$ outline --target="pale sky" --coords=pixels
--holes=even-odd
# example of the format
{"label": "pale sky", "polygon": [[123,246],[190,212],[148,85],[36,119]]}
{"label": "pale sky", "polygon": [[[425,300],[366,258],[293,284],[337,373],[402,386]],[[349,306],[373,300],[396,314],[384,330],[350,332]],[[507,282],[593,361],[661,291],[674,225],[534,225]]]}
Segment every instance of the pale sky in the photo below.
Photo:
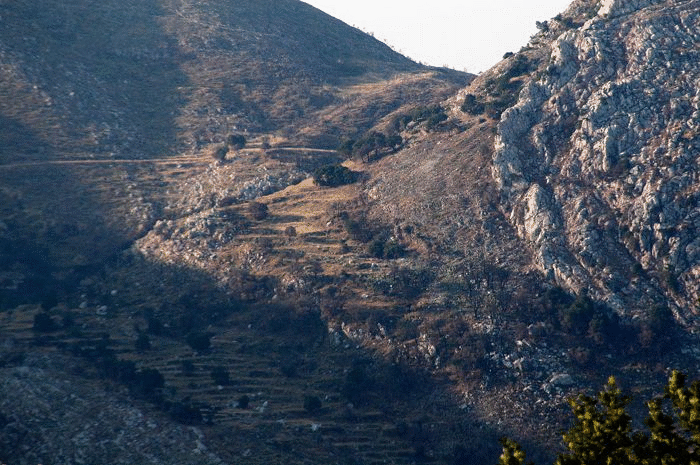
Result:
{"label": "pale sky", "polygon": [[303,0],[307,3],[347,23],[373,35],[415,61],[434,66],[445,66],[474,73],[486,70],[499,61],[506,52],[517,52],[537,30],[534,22],[550,19],[566,9],[571,0],[487,0],[483,1],[467,0],[460,1],[422,0]]}

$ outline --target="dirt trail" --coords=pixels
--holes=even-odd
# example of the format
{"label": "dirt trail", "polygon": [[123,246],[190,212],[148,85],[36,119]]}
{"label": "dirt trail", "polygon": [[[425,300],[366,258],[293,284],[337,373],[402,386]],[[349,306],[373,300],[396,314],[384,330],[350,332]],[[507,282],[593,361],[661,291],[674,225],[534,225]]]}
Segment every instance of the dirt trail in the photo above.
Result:
{"label": "dirt trail", "polygon": [[[66,160],[57,160],[26,162],[13,163],[9,164],[0,164],[0,169],[8,169],[39,166],[63,165],[118,164],[168,164],[191,163],[198,163],[207,164],[212,162],[211,158],[206,156],[198,156],[194,157],[175,157],[148,159],[88,159]],[[329,154],[336,153],[335,150],[306,147],[276,147],[269,149],[256,148],[252,147],[245,150],[247,152],[283,151],[290,151],[314,153],[325,153]]]}

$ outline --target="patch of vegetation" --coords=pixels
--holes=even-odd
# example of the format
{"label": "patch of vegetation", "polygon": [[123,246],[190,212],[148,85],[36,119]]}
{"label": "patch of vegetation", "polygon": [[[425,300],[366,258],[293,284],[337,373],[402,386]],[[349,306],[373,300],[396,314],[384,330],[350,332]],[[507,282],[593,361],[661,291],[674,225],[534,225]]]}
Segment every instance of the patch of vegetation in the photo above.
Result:
{"label": "patch of vegetation", "polygon": [[374,237],[376,232],[373,226],[369,224],[367,218],[362,214],[352,214],[346,211],[339,213],[339,217],[343,224],[344,228],[350,237],[352,239],[359,242],[366,243],[370,242]]}
{"label": "patch of vegetation", "polygon": [[378,159],[387,154],[394,152],[402,145],[403,141],[400,135],[396,134],[387,135],[383,132],[372,131],[357,140],[351,139],[342,142],[338,148],[338,151],[346,156],[353,156],[368,162]]}
{"label": "patch of vegetation", "polygon": [[225,367],[221,366],[216,366],[211,370],[210,375],[214,383],[221,386],[227,386],[231,384],[231,381],[229,371]]}
{"label": "patch of vegetation", "polygon": [[[608,464],[632,465],[655,464],[687,464],[700,463],[700,422],[698,416],[700,401],[700,381],[695,381],[690,386],[686,386],[686,376],[675,370],[669,378],[664,394],[647,401],[648,415],[645,421],[646,430],[637,430],[627,409],[632,400],[631,396],[623,395],[614,378],[610,378],[604,389],[595,397],[582,394],[569,401],[574,417],[573,426],[562,435],[567,451],[559,454],[555,464],[560,465]],[[503,439],[503,451],[499,461],[500,465],[524,465],[526,456],[521,446],[511,439]]]}
{"label": "patch of vegetation", "polygon": [[243,135],[237,134],[230,134],[226,140],[229,150],[233,150],[237,151],[243,149],[246,144],[246,139]]}
{"label": "patch of vegetation", "polygon": [[397,132],[408,129],[411,124],[417,125],[423,123],[424,128],[428,130],[435,130],[440,124],[448,119],[445,109],[439,105],[433,105],[431,106],[422,106],[416,107],[409,112],[400,114],[394,117],[391,123],[392,129]]}
{"label": "patch of vegetation", "polygon": [[247,409],[249,405],[250,401],[250,397],[247,395],[243,395],[238,398],[237,403],[237,407],[241,409]]}
{"label": "patch of vegetation", "polygon": [[260,221],[263,220],[269,216],[269,210],[267,205],[263,203],[253,201],[248,206],[248,212],[254,220]]}
{"label": "patch of vegetation", "polygon": [[34,321],[32,329],[36,332],[43,333],[47,333],[56,331],[60,328],[56,321],[52,318],[48,312],[43,311],[38,313],[34,317]]}
{"label": "patch of vegetation", "polygon": [[503,111],[516,103],[520,89],[522,88],[524,81],[519,78],[532,70],[534,66],[525,55],[520,54],[512,58],[510,65],[504,73],[497,77],[490,80],[486,83],[486,88],[492,98],[490,101],[484,103],[486,112],[488,116],[494,119],[500,118]]}
{"label": "patch of vegetation", "polygon": [[322,403],[321,399],[317,396],[313,395],[305,395],[303,404],[304,410],[309,413],[314,413],[319,411],[322,407]]}
{"label": "patch of vegetation", "polygon": [[148,334],[144,333],[140,333],[137,337],[135,343],[135,347],[136,351],[140,353],[147,351],[151,349],[151,343]]}
{"label": "patch of vegetation", "polygon": [[211,343],[210,341],[212,334],[208,332],[192,332],[187,335],[186,340],[187,344],[195,351],[204,353],[209,351],[211,347]]}
{"label": "patch of vegetation", "polygon": [[471,94],[467,94],[460,108],[464,112],[473,115],[478,115],[484,113],[485,109],[485,104],[478,99],[475,95]]}
{"label": "patch of vegetation", "polygon": [[381,279],[376,280],[370,283],[374,289],[386,295],[411,299],[415,299],[427,289],[434,279],[434,274],[428,269],[416,269],[405,267],[394,267],[391,272],[386,275]]}
{"label": "patch of vegetation", "polygon": [[168,405],[168,412],[175,421],[185,425],[196,425],[201,424],[204,420],[201,409],[189,403],[181,402],[173,402]]}
{"label": "patch of vegetation", "polygon": [[359,178],[360,173],[351,170],[343,165],[338,164],[336,165],[329,165],[319,168],[313,172],[313,176],[315,183],[320,186],[335,187],[355,183]]}
{"label": "patch of vegetation", "polygon": [[394,259],[402,257],[406,254],[406,250],[403,245],[398,242],[394,239],[386,239],[379,237],[381,238],[375,238],[369,245],[368,249],[370,254],[376,258],[385,259]]}

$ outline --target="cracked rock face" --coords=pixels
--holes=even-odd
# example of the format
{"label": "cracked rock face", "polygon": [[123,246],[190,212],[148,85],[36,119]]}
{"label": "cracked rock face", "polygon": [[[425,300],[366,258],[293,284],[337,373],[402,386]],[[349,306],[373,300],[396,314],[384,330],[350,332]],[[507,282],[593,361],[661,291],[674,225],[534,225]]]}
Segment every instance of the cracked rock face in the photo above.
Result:
{"label": "cracked rock face", "polygon": [[498,127],[492,173],[500,189],[512,223],[534,249],[537,265],[559,284],[578,292],[585,290],[627,316],[661,302],[670,302],[687,322],[692,319],[700,273],[700,206],[700,167],[700,1],[682,0],[663,2],[639,0],[605,0],[596,13],[577,29],[557,29],[550,41],[541,41],[538,46],[549,48],[549,62],[542,65],[539,74],[522,89],[517,103],[503,113]]}

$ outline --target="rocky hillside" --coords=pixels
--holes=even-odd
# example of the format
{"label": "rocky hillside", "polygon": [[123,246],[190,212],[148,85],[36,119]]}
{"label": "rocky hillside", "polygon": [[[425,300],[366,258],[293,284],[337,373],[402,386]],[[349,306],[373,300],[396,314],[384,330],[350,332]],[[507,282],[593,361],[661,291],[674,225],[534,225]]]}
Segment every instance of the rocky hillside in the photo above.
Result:
{"label": "rocky hillside", "polygon": [[[471,78],[468,74],[425,68],[396,53],[382,43],[299,1],[199,2],[142,1],[102,2],[42,0],[0,3],[0,172],[5,223],[10,231],[5,242],[15,244],[12,249],[32,249],[36,259],[61,268],[98,263],[118,250],[168,212],[162,210],[173,202],[167,188],[179,175],[192,176],[210,163],[209,153],[231,133],[246,134],[250,146],[289,146],[334,149],[343,138],[362,133],[382,117],[405,104],[404,94],[414,96],[417,102],[432,101],[448,95]],[[312,158],[285,158],[283,171],[308,170],[327,161],[327,157]],[[176,167],[185,162],[190,170],[162,174],[159,167]],[[257,170],[257,160],[248,164]]]}
{"label": "rocky hillside", "polygon": [[[51,422],[21,453],[0,455],[28,463],[61,457],[102,462],[110,449],[124,464],[134,458],[131,444],[158,448],[148,460],[160,464],[170,450],[178,463],[495,463],[500,434],[531,442],[542,460],[552,455],[566,422],[564,399],[615,374],[624,388],[640,393],[655,391],[671,367],[697,373],[698,215],[700,5],[697,0],[577,0],[563,13],[543,23],[529,43],[477,77],[417,66],[377,42],[299,2],[176,2],[104,3],[90,10],[98,29],[77,21],[82,4],[45,1],[42,9],[24,1],[0,5],[0,15],[13,31],[0,37],[2,137],[0,251],[3,321],[3,395],[33,383],[17,412],[0,397],[0,446],[32,433],[38,415]],[[87,428],[64,428],[50,411],[66,399],[71,382],[83,386],[65,407],[66,418],[78,418],[82,408],[114,412],[113,431],[126,431],[90,451]],[[246,134],[249,144],[217,163],[209,151],[236,131]],[[324,164],[344,182],[314,182],[311,172]],[[67,449],[34,446],[41,441],[73,444]],[[48,404],[33,408],[42,392],[53,392]]]}
{"label": "rocky hillside", "polygon": [[577,293],[586,290],[625,316],[641,315],[657,303],[670,303],[681,319],[694,326],[698,292],[698,231],[700,218],[697,162],[700,151],[700,73],[698,67],[700,35],[700,3],[692,1],[664,2],[609,1],[603,2],[579,28],[569,28],[575,8],[550,23],[532,42],[533,53],[546,53],[534,79],[527,79],[515,105],[504,112],[497,127],[492,172],[503,201],[502,208],[521,237],[531,244],[535,264],[552,280]]}

